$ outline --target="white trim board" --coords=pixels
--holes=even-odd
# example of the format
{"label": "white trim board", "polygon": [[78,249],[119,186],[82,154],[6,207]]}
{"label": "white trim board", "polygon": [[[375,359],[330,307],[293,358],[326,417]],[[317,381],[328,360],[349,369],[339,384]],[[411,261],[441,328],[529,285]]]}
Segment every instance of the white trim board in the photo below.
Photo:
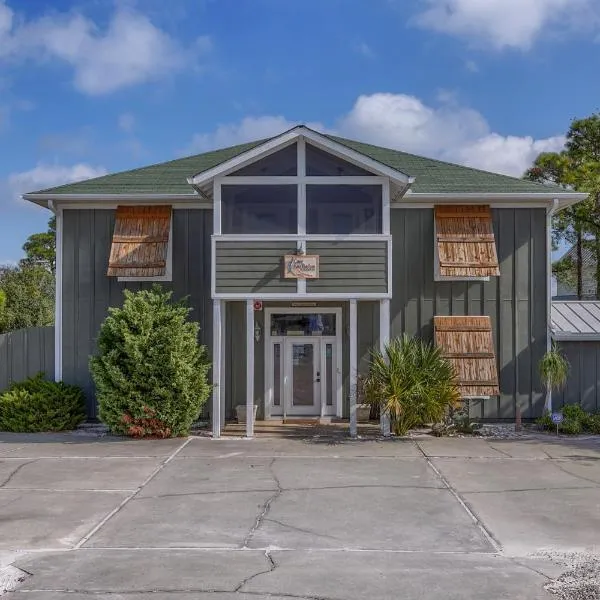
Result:
{"label": "white trim board", "polygon": [[[334,415],[341,418],[343,414],[343,363],[342,359],[344,326],[343,321],[343,309],[339,307],[289,307],[265,307],[264,312],[264,351],[265,357],[264,378],[265,417],[270,418],[273,413],[273,383],[274,379],[273,366],[273,344],[281,343],[281,366],[280,376],[282,380],[281,387],[281,414],[275,415],[276,419],[286,415],[285,404],[285,364],[284,347],[286,339],[305,339],[306,336],[271,336],[270,319],[273,314],[335,314],[336,322],[336,336],[310,336],[306,339],[322,341],[321,353],[324,353],[323,340],[327,343],[335,343],[336,351],[336,359],[335,370],[337,377],[334,383],[335,397]],[[325,378],[321,376],[321,413],[323,413],[323,404],[325,397]]]}

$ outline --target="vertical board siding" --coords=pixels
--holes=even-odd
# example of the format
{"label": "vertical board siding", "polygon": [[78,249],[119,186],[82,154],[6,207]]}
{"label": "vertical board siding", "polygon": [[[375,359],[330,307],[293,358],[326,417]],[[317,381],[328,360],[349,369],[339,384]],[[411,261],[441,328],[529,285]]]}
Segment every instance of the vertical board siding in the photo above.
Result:
{"label": "vertical board siding", "polygon": [[492,209],[492,216],[500,269],[500,277],[491,277],[489,282],[436,282],[434,278],[434,209],[395,209],[391,211],[391,229],[393,236],[393,272],[391,310],[391,334],[397,336],[405,332],[431,341],[433,337],[433,315],[490,315],[499,371],[501,397],[470,402],[472,417],[492,419],[514,419],[517,403],[524,418],[536,418],[543,411],[544,393],[539,377],[537,366],[546,349],[546,256],[545,239],[546,217],[544,209]]}
{"label": "vertical board siding", "polygon": [[37,327],[23,329],[6,333],[0,335],[0,393],[14,382],[20,382],[41,372],[45,374],[47,378],[54,379],[54,327]]}
{"label": "vertical board siding", "polygon": [[[89,370],[89,357],[96,351],[96,340],[100,326],[108,313],[108,307],[122,307],[124,289],[135,291],[150,288],[153,282],[120,282],[114,277],[106,276],[115,218],[115,210],[64,210],[63,219],[63,378],[65,382],[81,386],[86,393],[88,417],[93,419],[98,415],[92,382]],[[210,236],[212,232],[212,211],[196,209],[177,210],[173,210],[173,282],[160,282],[164,288],[172,290],[176,299],[187,297],[191,312],[190,318],[200,323],[200,342],[210,347],[212,340],[212,308],[210,292]]]}
{"label": "vertical board siding", "polygon": [[570,363],[570,373],[565,388],[552,394],[553,409],[559,409],[564,405],[580,403],[583,409],[589,412],[600,412],[600,341],[561,341],[558,345]]}

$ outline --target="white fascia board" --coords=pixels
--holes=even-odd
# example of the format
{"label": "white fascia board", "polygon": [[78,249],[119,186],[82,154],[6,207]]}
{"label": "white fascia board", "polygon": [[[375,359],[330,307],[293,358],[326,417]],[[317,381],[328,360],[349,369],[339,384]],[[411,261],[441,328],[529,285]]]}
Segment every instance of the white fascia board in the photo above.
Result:
{"label": "white fascia board", "polygon": [[195,186],[199,186],[216,177],[238,169],[292,143],[299,138],[304,138],[320,148],[363,167],[368,170],[389,178],[403,186],[408,186],[414,182],[415,178],[411,177],[328,138],[317,132],[303,126],[299,126],[280,135],[208,170],[188,179],[188,183]]}
{"label": "white fascia board", "polygon": [[401,200],[394,201],[391,206],[402,207],[409,203],[414,205],[435,203],[436,204],[450,203],[477,204],[504,204],[517,206],[534,204],[545,205],[552,205],[555,199],[558,200],[560,210],[584,200],[589,196],[585,193],[567,192],[558,194],[554,192],[527,193],[418,193],[408,191]]}
{"label": "white fascia board", "polygon": [[197,193],[181,194],[45,194],[29,193],[22,195],[22,199],[29,201],[48,208],[49,202],[53,202],[56,206],[68,203],[86,204],[95,203],[118,204],[163,203],[188,203],[195,204],[202,200]]}

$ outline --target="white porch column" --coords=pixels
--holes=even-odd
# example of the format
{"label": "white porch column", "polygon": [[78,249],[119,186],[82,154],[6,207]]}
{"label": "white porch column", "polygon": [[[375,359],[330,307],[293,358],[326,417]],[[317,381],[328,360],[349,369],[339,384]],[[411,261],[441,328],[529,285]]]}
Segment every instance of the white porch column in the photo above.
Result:
{"label": "white porch column", "polygon": [[[380,351],[384,353],[386,345],[389,343],[390,337],[390,299],[384,299],[380,301],[380,330],[379,334],[380,346]],[[381,434],[385,436],[390,436],[390,421],[388,413],[381,412],[380,419]]]}
{"label": "white porch column", "polygon": [[213,387],[212,410],[212,432],[213,438],[219,438],[221,434],[221,393],[222,371],[223,365],[222,361],[223,353],[222,349],[223,343],[222,329],[223,313],[221,300],[213,300],[213,324],[212,365]]}
{"label": "white porch column", "polygon": [[253,300],[246,300],[246,307],[246,376],[246,437],[253,437],[254,431],[254,420],[253,416],[254,406],[254,313]]}
{"label": "white porch column", "polygon": [[350,433],[351,437],[357,437],[357,415],[356,411],[357,395],[358,362],[357,333],[357,300],[350,300],[349,315],[349,354],[350,372],[349,376],[350,396]]}

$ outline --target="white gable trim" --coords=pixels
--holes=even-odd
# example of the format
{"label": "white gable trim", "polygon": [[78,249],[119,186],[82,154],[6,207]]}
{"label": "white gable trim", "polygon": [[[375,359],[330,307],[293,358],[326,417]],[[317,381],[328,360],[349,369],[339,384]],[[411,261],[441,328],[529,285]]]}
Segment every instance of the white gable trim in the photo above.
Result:
{"label": "white gable trim", "polygon": [[414,178],[370,158],[303,126],[299,126],[276,137],[219,165],[188,179],[188,183],[195,186],[200,186],[219,176],[224,176],[264,157],[300,139],[305,139],[321,149],[364,168],[378,175],[388,177],[403,187],[407,188],[414,182]]}

